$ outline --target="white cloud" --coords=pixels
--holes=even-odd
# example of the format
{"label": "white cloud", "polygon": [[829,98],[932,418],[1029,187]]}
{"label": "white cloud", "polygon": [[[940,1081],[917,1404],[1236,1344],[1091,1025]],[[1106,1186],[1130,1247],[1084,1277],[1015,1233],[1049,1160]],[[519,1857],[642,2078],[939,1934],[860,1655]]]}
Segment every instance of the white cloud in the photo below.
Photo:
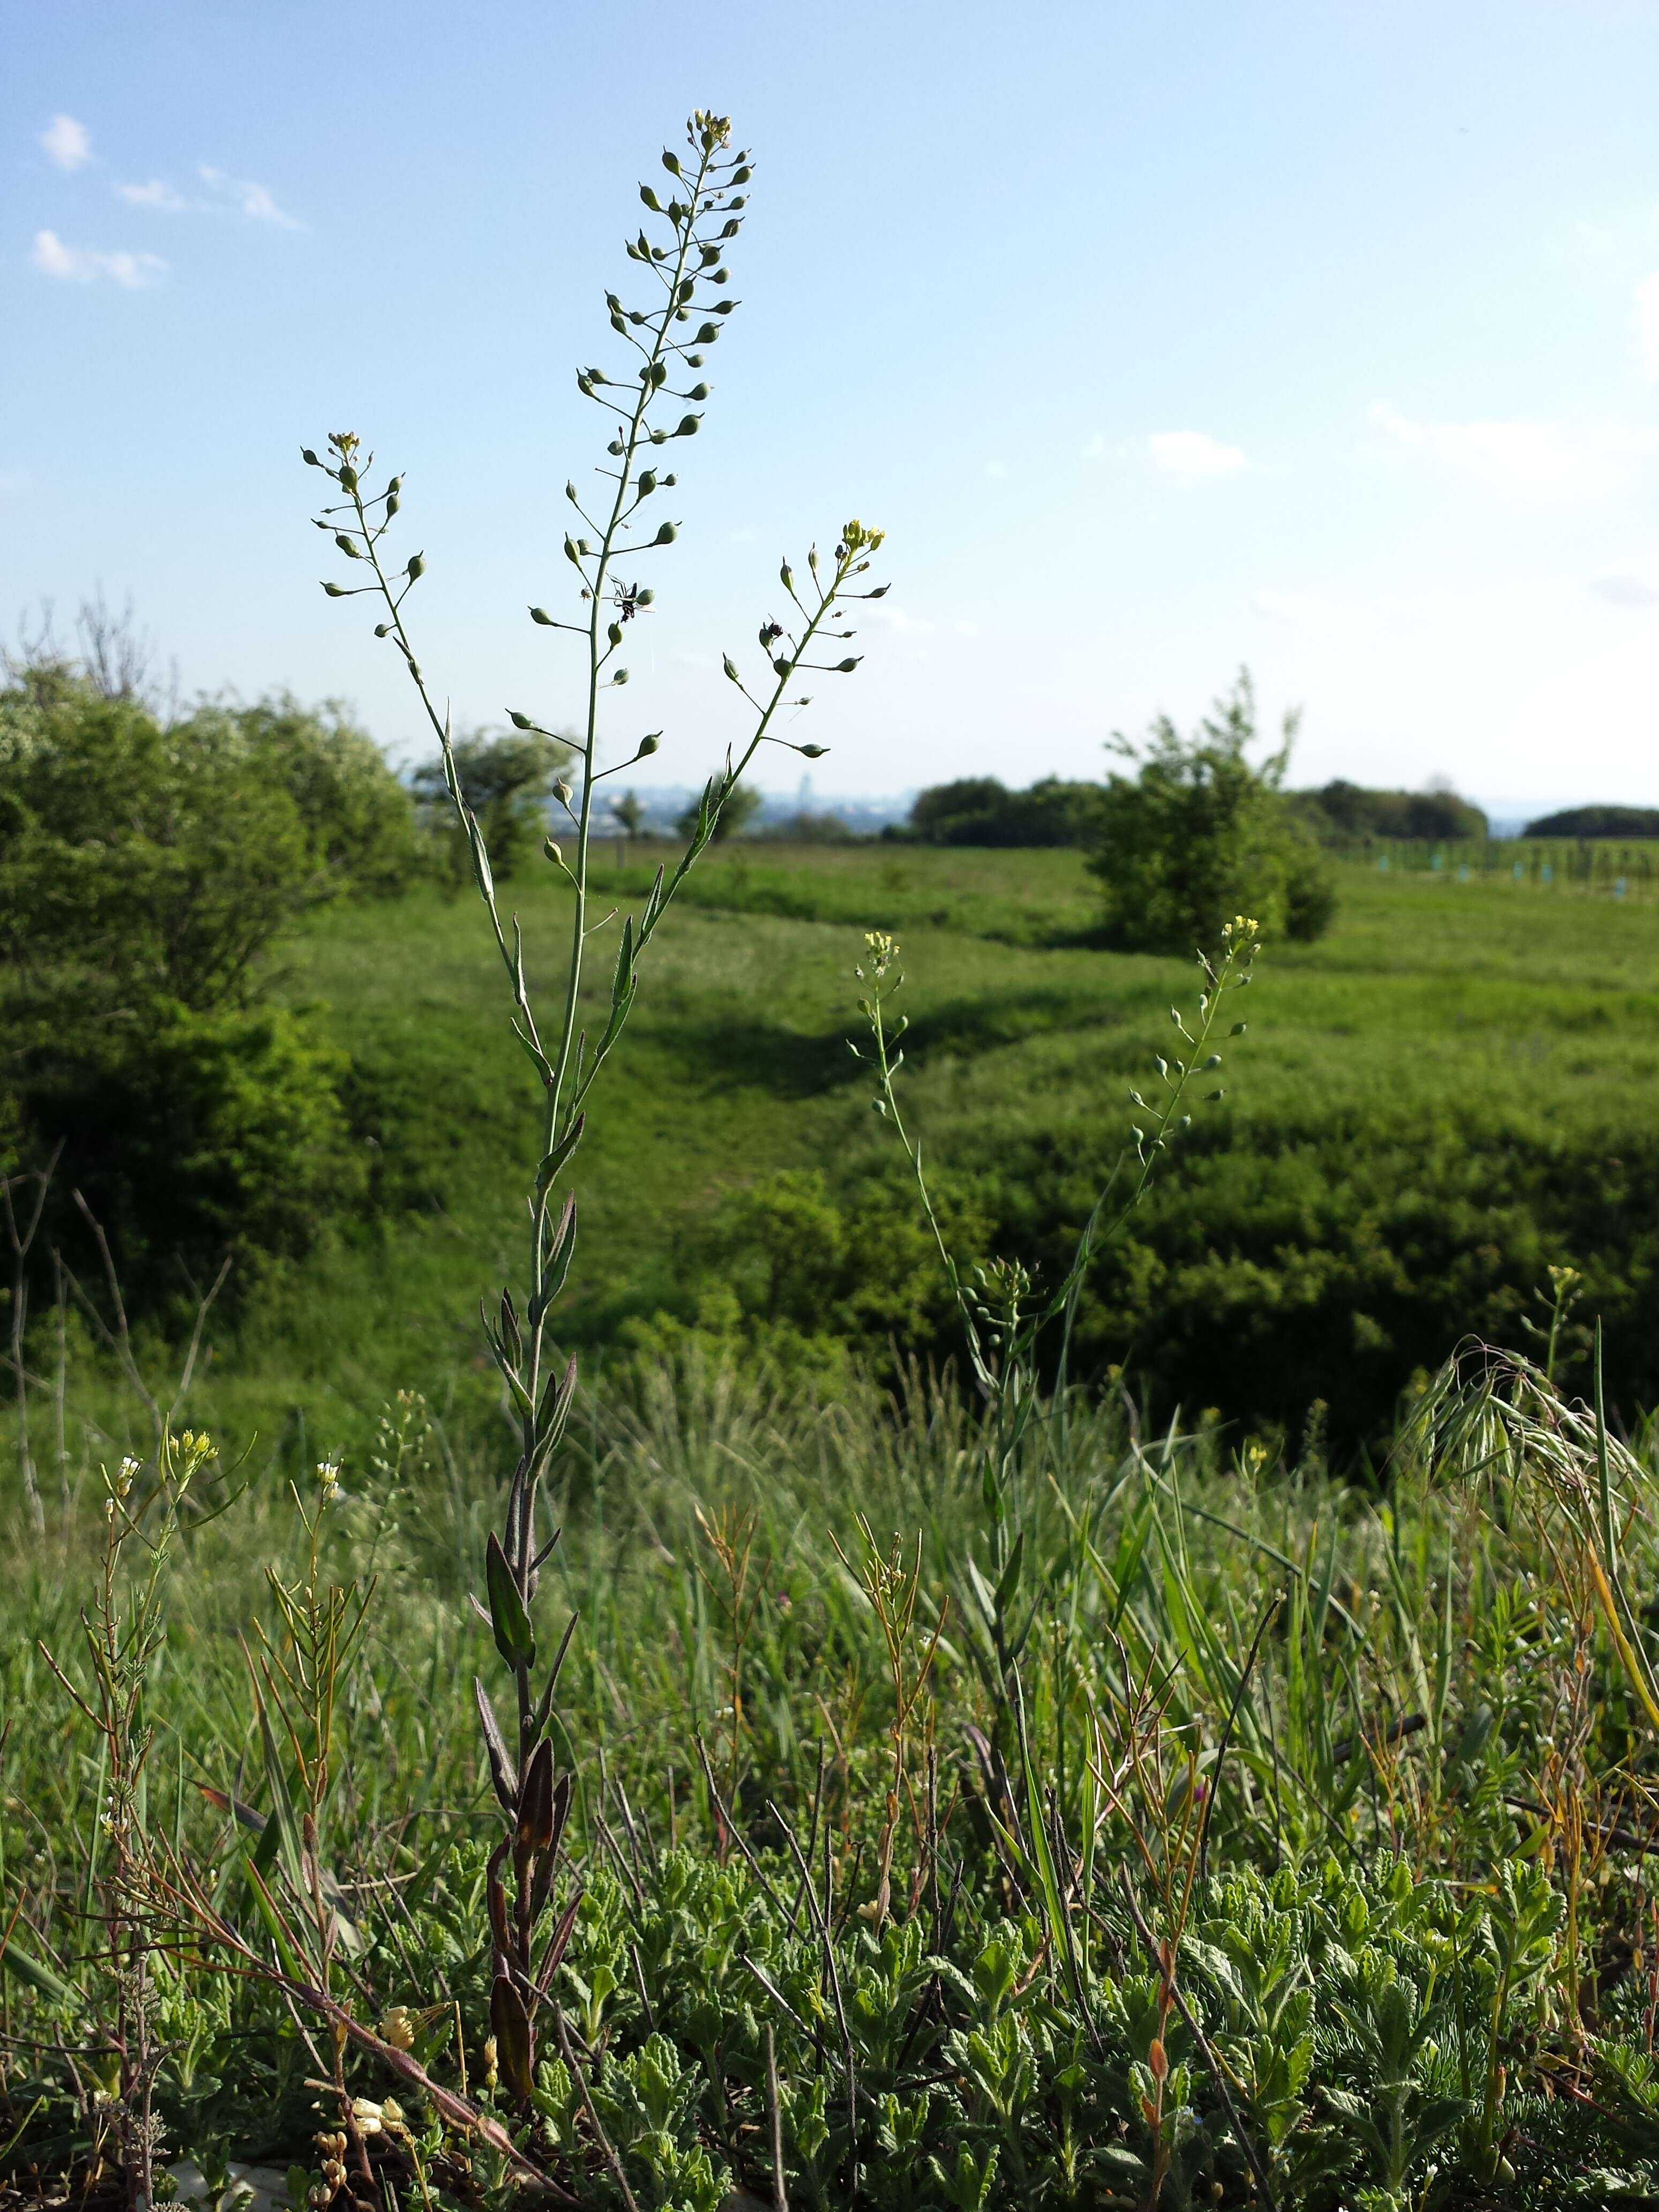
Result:
{"label": "white cloud", "polygon": [[40,134],[39,142],[50,161],[59,169],[71,173],[89,163],[93,159],[88,128],[70,115],[57,113],[46,131]]}
{"label": "white cloud", "polygon": [[1644,372],[1650,381],[1659,382],[1659,274],[1652,274],[1641,280],[1636,287],[1633,297],[1633,313],[1638,351]]}
{"label": "white cloud", "polygon": [[1377,402],[1369,410],[1370,422],[1398,449],[1435,459],[1502,489],[1525,493],[1559,494],[1600,490],[1613,483],[1622,468],[1659,450],[1659,432],[1613,424],[1573,430],[1547,422],[1518,419],[1441,422],[1418,422],[1407,417],[1386,402]]}
{"label": "white cloud", "polygon": [[123,289],[140,289],[155,283],[166,272],[167,264],[156,254],[122,251],[106,252],[68,246],[51,229],[43,229],[35,234],[33,256],[33,266],[40,272],[58,281],[87,283],[106,279]]}
{"label": "white cloud", "polygon": [[1589,588],[1600,597],[1613,605],[1626,607],[1644,607],[1659,605],[1659,586],[1643,577],[1626,574],[1608,576],[1593,580]]}
{"label": "white cloud", "polygon": [[198,171],[202,181],[216,197],[215,204],[228,204],[249,220],[265,222],[279,228],[299,229],[304,226],[277,206],[268,187],[252,180],[236,179],[210,165],[202,165]]}
{"label": "white cloud", "polygon": [[1243,450],[1220,441],[1202,432],[1186,430],[1154,434],[1147,439],[1147,454],[1152,469],[1177,481],[1190,483],[1230,476],[1248,465]]}
{"label": "white cloud", "polygon": [[128,204],[149,210],[173,213],[187,211],[191,204],[172,186],[159,179],[143,184],[121,183],[115,186],[116,196]]}

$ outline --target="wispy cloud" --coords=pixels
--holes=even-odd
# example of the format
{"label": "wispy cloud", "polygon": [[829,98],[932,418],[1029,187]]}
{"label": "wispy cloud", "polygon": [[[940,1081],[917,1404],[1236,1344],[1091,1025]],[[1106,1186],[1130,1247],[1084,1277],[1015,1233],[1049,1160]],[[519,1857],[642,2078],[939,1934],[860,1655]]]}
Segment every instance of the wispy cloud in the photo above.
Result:
{"label": "wispy cloud", "polygon": [[1593,580],[1589,588],[1598,596],[1610,604],[1622,607],[1644,608],[1659,605],[1659,586],[1640,576],[1615,574]]}
{"label": "wispy cloud", "polygon": [[1248,465],[1244,451],[1199,431],[1182,430],[1152,434],[1146,441],[1147,458],[1154,471],[1176,481],[1188,484],[1220,478],[1237,473]]}
{"label": "wispy cloud", "polygon": [[283,228],[299,229],[304,226],[278,206],[268,187],[253,180],[234,178],[210,165],[201,165],[198,175],[220,204],[228,206],[248,219]]}
{"label": "wispy cloud", "polygon": [[33,264],[41,273],[58,281],[82,283],[108,281],[121,289],[133,290],[148,288],[165,275],[167,264],[154,253],[122,251],[106,252],[67,246],[52,230],[42,229],[34,235]]}
{"label": "wispy cloud", "polygon": [[1633,297],[1633,315],[1638,352],[1644,371],[1650,381],[1659,382],[1659,272],[1644,277],[1636,286]]}
{"label": "wispy cloud", "polygon": [[130,205],[152,210],[177,213],[187,211],[192,204],[173,187],[159,179],[144,184],[120,183],[114,187],[116,197]]}
{"label": "wispy cloud", "polygon": [[254,180],[238,178],[205,163],[196,173],[204,191],[187,194],[161,178],[141,183],[118,183],[115,187],[116,197],[130,205],[155,212],[237,215],[246,220],[281,229],[299,230],[306,227],[278,205],[268,187]]}
{"label": "wispy cloud", "polygon": [[93,158],[89,134],[85,125],[67,113],[55,114],[46,130],[40,134],[38,142],[53,166],[70,173],[89,164]]}
{"label": "wispy cloud", "polygon": [[1621,467],[1659,450],[1659,432],[1614,424],[1575,429],[1547,422],[1521,418],[1433,422],[1411,420],[1387,402],[1377,402],[1368,410],[1370,422],[1395,448],[1442,462],[1459,471],[1510,491],[1545,495],[1593,492],[1615,482]]}

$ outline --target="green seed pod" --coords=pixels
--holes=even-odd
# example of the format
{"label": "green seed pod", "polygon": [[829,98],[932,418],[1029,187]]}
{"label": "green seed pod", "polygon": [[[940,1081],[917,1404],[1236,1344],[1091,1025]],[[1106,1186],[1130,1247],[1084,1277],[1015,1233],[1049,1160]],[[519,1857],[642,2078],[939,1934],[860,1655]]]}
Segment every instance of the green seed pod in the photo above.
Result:
{"label": "green seed pod", "polygon": [[355,559],[362,557],[361,552],[350,538],[342,532],[337,532],[334,537],[337,546],[348,556]]}
{"label": "green seed pod", "polygon": [[544,839],[543,849],[544,857],[556,866],[563,864],[561,848],[550,835]]}
{"label": "green seed pod", "polygon": [[380,623],[374,626],[374,635],[379,639],[384,639],[391,634],[391,625],[387,623]]}
{"label": "green seed pod", "polygon": [[423,554],[418,553],[411,556],[407,565],[405,573],[410,582],[416,580],[424,574],[426,566]]}
{"label": "green seed pod", "polygon": [[669,150],[665,149],[661,156],[663,167],[672,174],[678,176],[681,173],[681,166],[678,156]]}
{"label": "green seed pod", "polygon": [[619,687],[626,684],[629,679],[629,672],[625,668],[620,668],[613,675],[611,680],[612,685]]}
{"label": "green seed pod", "polygon": [[741,684],[740,672],[730,656],[723,656],[723,671],[727,678],[735,684]]}
{"label": "green seed pod", "polygon": [[659,748],[659,733],[652,733],[641,738],[635,758],[641,758],[655,753]]}
{"label": "green seed pod", "polygon": [[804,744],[798,749],[802,756],[809,759],[815,759],[823,757],[828,749],[816,744]]}
{"label": "green seed pod", "polygon": [[700,426],[700,417],[692,414],[686,414],[681,420],[673,434],[677,437],[696,434]]}
{"label": "green seed pod", "polygon": [[313,449],[307,447],[301,447],[303,463],[314,467],[324,466]]}
{"label": "green seed pod", "polygon": [[338,472],[337,479],[343,489],[349,495],[356,491],[358,485],[357,471],[348,464],[343,464]]}
{"label": "green seed pod", "polygon": [[748,166],[741,166],[733,173],[730,180],[733,185],[743,185],[751,179],[752,171]]}
{"label": "green seed pod", "polygon": [[712,343],[719,337],[720,332],[717,325],[705,322],[696,332],[694,343],[700,346]]}
{"label": "green seed pod", "polygon": [[786,678],[791,673],[793,664],[791,659],[786,655],[780,655],[774,659],[772,664],[775,672],[781,678]]}
{"label": "green seed pod", "polygon": [[705,382],[698,382],[685,396],[692,400],[700,402],[705,400],[710,396],[710,386]]}
{"label": "green seed pod", "polygon": [[386,496],[386,518],[389,522],[399,511],[400,502],[395,492],[389,492]]}
{"label": "green seed pod", "polygon": [[654,212],[662,212],[661,204],[654,190],[647,185],[642,184],[640,188],[640,198],[647,209]]}
{"label": "green seed pod", "polygon": [[657,545],[665,545],[675,541],[678,534],[676,526],[673,523],[666,521],[660,525],[654,538],[651,543]]}
{"label": "green seed pod", "polygon": [[613,647],[620,645],[623,635],[620,623],[612,622],[608,627],[607,633],[608,642]]}
{"label": "green seed pod", "polygon": [[335,597],[349,595],[344,588],[331,581],[324,580],[321,586],[327,596]]}
{"label": "green seed pod", "polygon": [[637,489],[641,496],[648,496],[657,489],[658,479],[654,471],[648,469],[641,471],[638,479]]}
{"label": "green seed pod", "polygon": [[654,590],[649,587],[640,590],[635,595],[636,605],[642,607],[653,604],[655,596]]}
{"label": "green seed pod", "polygon": [[860,657],[848,657],[836,665],[836,672],[853,672],[860,664]]}
{"label": "green seed pod", "polygon": [[532,622],[539,626],[555,626],[555,619],[544,609],[532,605],[529,610],[530,616]]}
{"label": "green seed pod", "polygon": [[520,731],[531,732],[535,730],[537,726],[530,717],[516,710],[507,710],[509,721]]}

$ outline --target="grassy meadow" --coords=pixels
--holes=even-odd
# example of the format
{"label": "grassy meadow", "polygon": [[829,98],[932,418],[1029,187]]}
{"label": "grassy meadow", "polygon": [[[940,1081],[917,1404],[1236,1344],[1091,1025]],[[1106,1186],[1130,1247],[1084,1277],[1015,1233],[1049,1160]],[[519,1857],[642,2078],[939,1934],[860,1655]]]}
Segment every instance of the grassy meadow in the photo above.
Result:
{"label": "grassy meadow", "polygon": [[[974,1403],[962,1390],[912,1201],[850,1042],[866,928],[900,937],[912,1027],[900,1087],[951,1223],[1056,1267],[1196,976],[1184,963],[1102,952],[1077,854],[759,846],[713,857],[665,935],[582,1160],[582,1236],[567,1303],[585,1374],[542,1506],[535,1641],[570,1635],[533,1768],[501,1741],[512,1679],[531,1680],[495,1533],[510,1446],[477,1310],[515,1262],[533,1102],[474,904],[435,892],[319,913],[289,945],[283,993],[328,1011],[380,1207],[250,1285],[165,1435],[74,1333],[33,1407],[44,1526],[3,1493],[15,1570],[0,1596],[0,2205],[131,2204],[138,2175],[219,2211],[584,2203],[623,2212],[997,2212],[1013,2204],[1135,2212],[1412,2212],[1659,2203],[1659,1512],[1640,1362],[1629,1350],[1651,1232],[1657,910],[1564,888],[1348,866],[1331,936],[1262,953],[1224,1077],[1090,1294],[1070,1392]],[[1583,1330],[1569,1316],[1546,1375],[1490,1356],[1426,1378],[1471,1326],[1522,1349],[1551,1265],[1573,1259],[1607,1318],[1610,1425],[1584,1410]],[[553,969],[568,908],[538,878],[514,886],[532,966]],[[638,902],[655,855],[602,858],[598,893]],[[1385,1484],[1342,1442],[1348,1433],[1394,1442]],[[538,1972],[534,2006],[514,2012],[514,1944]]]}
{"label": "grassy meadow", "polygon": [[[1607,1329],[1609,1392],[1630,1413],[1659,1395],[1659,1369],[1644,1318],[1659,1243],[1659,1160],[1650,1103],[1659,1059],[1659,908],[1496,876],[1474,880],[1345,863],[1337,927],[1316,945],[1267,945],[1220,1105],[1207,1106],[1086,1303],[1080,1340],[1094,1370],[1118,1365],[1168,1413],[1177,1401],[1297,1434],[1317,1400],[1346,1443],[1387,1431],[1398,1392],[1469,1331],[1516,1342],[1552,1263],[1577,1265]],[[845,1252],[816,1263],[821,1211],[792,1251],[783,1287],[748,1282],[738,1201],[781,1175],[821,1176],[831,1212],[880,1184],[879,1236],[914,1231],[915,1206],[848,1042],[859,1033],[854,970],[867,927],[900,937],[911,1028],[903,1084],[931,1169],[960,1200],[967,1259],[1012,1249],[1054,1275],[1129,1129],[1128,1086],[1146,1085],[1174,1001],[1191,999],[1196,971],[1182,963],[1103,952],[1089,941],[1097,906],[1079,854],[762,845],[709,857],[661,944],[588,1140],[570,1322],[586,1353],[612,1364],[665,1313],[684,1328],[733,1279],[749,1310],[715,1316],[729,1336],[781,1304],[801,1334],[819,1310],[856,1305]],[[416,1384],[457,1419],[489,1421],[496,1385],[476,1340],[477,1300],[514,1264],[525,1164],[535,1146],[533,1086],[500,1017],[492,954],[470,903],[423,889],[397,902],[324,909],[289,950],[283,992],[317,1003],[354,1066],[350,1097],[386,1212],[336,1230],[317,1252],[256,1284],[191,1405],[226,1435],[361,1449],[390,1395]],[[566,907],[555,884],[535,874],[510,885],[533,975],[561,957]],[[657,855],[641,847],[599,860],[599,908],[639,903]],[[953,1349],[941,1309],[926,1306],[904,1344],[935,1357]],[[891,1326],[878,1302],[861,1350],[878,1357]]]}

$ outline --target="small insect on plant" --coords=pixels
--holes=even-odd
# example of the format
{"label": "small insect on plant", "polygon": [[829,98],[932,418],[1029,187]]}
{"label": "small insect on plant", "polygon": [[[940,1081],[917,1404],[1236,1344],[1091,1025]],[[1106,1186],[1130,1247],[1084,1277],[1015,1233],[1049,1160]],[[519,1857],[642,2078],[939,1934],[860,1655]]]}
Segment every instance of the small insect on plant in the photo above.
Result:
{"label": "small insect on plant", "polygon": [[[571,620],[532,605],[532,623],[578,641],[585,705],[576,750],[580,788],[562,783],[554,793],[569,823],[569,846],[550,836],[544,854],[574,896],[563,977],[545,999],[531,981],[518,917],[501,915],[484,837],[461,788],[447,714],[440,712],[407,625],[406,604],[427,568],[420,551],[396,564],[388,544],[403,499],[400,474],[371,489],[374,459],[351,431],[331,434],[325,454],[303,450],[343,495],[316,519],[352,569],[353,580],[323,583],[330,598],[368,597],[378,616],[374,632],[401,656],[441,749],[446,786],[470,848],[475,878],[509,983],[513,1026],[542,1087],[542,1138],[528,1199],[530,1231],[522,1283],[503,1288],[485,1333],[520,1427],[520,1451],[488,1548],[485,1602],[513,1711],[504,1728],[488,1686],[475,1683],[477,1711],[505,1828],[490,1863],[488,1896],[494,1960],[491,2015],[502,2081],[522,2109],[531,2102],[543,2014],[550,2009],[561,2046],[571,2050],[550,1989],[574,1923],[575,1899],[555,1899],[561,1842],[570,1802],[571,1778],[556,1775],[551,1721],[559,1670],[574,1625],[568,1622],[547,1665],[535,1610],[538,1575],[559,1535],[539,1511],[542,1489],[574,1401],[577,1364],[558,1352],[554,1313],[576,1249],[577,1203],[568,1181],[598,1080],[633,1007],[641,964],[676,893],[719,829],[722,811],[763,744],[777,743],[812,759],[825,749],[775,735],[780,711],[809,703],[800,687],[809,674],[852,674],[858,659],[836,651],[854,635],[843,619],[851,602],[879,597],[888,586],[865,581],[883,534],[854,520],[840,529],[827,560],[813,546],[799,576],[786,558],[779,576],[793,616],[759,628],[766,669],[752,681],[728,653],[722,665],[753,719],[701,795],[688,845],[671,872],[659,868],[638,916],[590,915],[590,860],[599,783],[658,750],[661,731],[632,737],[605,766],[605,714],[629,673],[618,657],[626,627],[654,604],[646,560],[676,542],[678,524],[648,520],[678,482],[658,453],[696,434],[710,388],[702,372],[735,307],[726,263],[740,229],[753,167],[722,117],[701,110],[690,118],[684,152],[663,151],[666,187],[640,187],[648,222],[624,246],[641,278],[642,305],[606,293],[609,327],[627,350],[624,368],[580,367],[577,389],[612,419],[596,494],[566,486],[574,519],[562,544],[576,595]],[[597,1039],[579,1025],[579,1005],[592,940],[612,932],[609,1014]],[[507,719],[521,732],[550,736],[532,714],[510,707]]]}

